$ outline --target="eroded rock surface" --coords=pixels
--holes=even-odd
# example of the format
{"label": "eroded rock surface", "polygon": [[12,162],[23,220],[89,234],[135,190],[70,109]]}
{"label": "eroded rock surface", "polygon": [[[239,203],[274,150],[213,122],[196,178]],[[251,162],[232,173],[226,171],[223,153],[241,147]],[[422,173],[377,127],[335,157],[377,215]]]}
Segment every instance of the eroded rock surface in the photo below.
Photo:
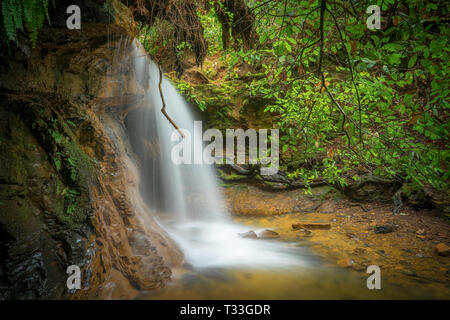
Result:
{"label": "eroded rock surface", "polygon": [[[131,21],[124,20],[107,24],[94,18],[84,25],[82,32],[58,28],[42,29],[38,45],[32,49],[25,43],[8,55],[8,50],[2,50],[0,77],[1,166],[0,175],[0,298],[63,298],[96,299],[133,298],[138,291],[162,287],[171,278],[171,268],[182,264],[183,256],[173,242],[152,218],[152,214],[140,197],[138,169],[129,145],[123,120],[129,110],[139,106],[144,90],[133,71],[132,58],[132,39],[129,34]],[[75,292],[66,290],[66,267],[73,264],[80,265],[82,272],[82,289]]]}

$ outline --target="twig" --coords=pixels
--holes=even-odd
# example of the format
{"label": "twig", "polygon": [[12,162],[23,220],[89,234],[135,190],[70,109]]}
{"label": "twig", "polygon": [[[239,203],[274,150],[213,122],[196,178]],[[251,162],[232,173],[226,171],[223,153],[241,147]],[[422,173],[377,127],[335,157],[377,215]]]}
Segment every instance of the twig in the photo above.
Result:
{"label": "twig", "polygon": [[161,111],[163,114],[172,125],[178,132],[183,139],[185,138],[185,136],[182,131],[181,131],[177,125],[170,117],[167,113],[166,110],[166,106],[164,97],[161,86],[162,82],[162,71],[160,66],[158,66],[159,70],[159,75],[160,75],[159,79],[159,83],[158,86],[162,103],[162,106]]}
{"label": "twig", "polygon": [[324,37],[324,16],[326,8],[326,0],[321,0],[320,11],[320,26],[319,30],[320,34],[320,51],[318,69],[318,75],[320,76],[322,73],[322,63],[323,57]]}
{"label": "twig", "polygon": [[325,9],[329,12],[333,19],[336,27],[338,31],[342,44],[346,51],[350,74],[351,74],[351,80],[354,87],[357,98],[359,115],[359,132],[360,144],[364,145],[362,137],[362,110],[360,97],[358,87],[355,80],[354,75],[352,64],[352,62],[350,58],[350,53],[345,45],[341,30],[341,28],[340,28],[337,20],[333,13],[329,9]]}

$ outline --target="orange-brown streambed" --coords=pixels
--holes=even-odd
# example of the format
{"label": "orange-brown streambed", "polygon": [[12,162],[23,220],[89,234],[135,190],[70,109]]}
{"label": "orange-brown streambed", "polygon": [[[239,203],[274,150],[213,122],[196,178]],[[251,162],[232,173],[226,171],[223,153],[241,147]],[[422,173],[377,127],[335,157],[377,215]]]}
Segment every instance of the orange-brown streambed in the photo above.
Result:
{"label": "orange-brown streambed", "polygon": [[[302,200],[301,191],[291,191],[273,196],[262,191],[240,187],[226,190],[225,194],[234,215],[234,221],[257,233],[268,228],[278,233],[278,237],[270,240],[253,239],[252,241],[277,242],[282,246],[297,249],[299,257],[306,261],[306,265],[281,268],[223,267],[195,269],[191,267],[174,272],[173,280],[165,288],[150,292],[143,292],[137,297],[143,299],[450,299],[450,257],[439,256],[435,251],[436,243],[449,243],[450,229],[448,222],[430,212],[405,209],[398,215],[393,215],[390,206],[375,204],[355,206],[343,199],[320,199],[317,211],[307,213],[289,208],[289,204]],[[381,290],[368,290],[366,283],[369,276],[366,272],[369,265],[378,265],[381,270]],[[330,223],[330,229],[293,230],[292,225],[298,223]],[[395,230],[387,233],[375,233],[374,226],[395,226]],[[262,210],[248,210],[263,206]],[[240,197],[243,201],[234,201]]]}
{"label": "orange-brown streambed", "polygon": [[[299,252],[303,259],[308,259],[308,266],[278,269],[226,268],[210,268],[181,270],[174,273],[174,279],[165,288],[150,292],[144,292],[137,298],[144,299],[306,299],[449,299],[450,291],[445,273],[431,275],[436,266],[426,259],[412,268],[405,267],[405,261],[396,267],[387,263],[381,256],[369,251],[369,255],[363,255],[359,259],[352,256],[348,260],[339,256],[346,256],[351,249],[346,240],[341,240],[339,232],[328,230],[315,230],[309,238],[297,237],[297,233],[289,229],[291,222],[300,218],[295,214],[278,217],[258,218],[236,218],[238,222],[248,224],[250,229],[257,230],[264,227],[276,225],[281,238],[270,240],[253,240],[257,241],[277,241],[286,246],[306,249],[312,254],[306,257],[303,251]],[[378,263],[381,268],[381,290],[368,290],[367,283],[366,265]],[[336,243],[334,247],[321,249],[322,243],[331,246],[332,242]],[[320,214],[312,214],[309,219],[321,217]],[[399,259],[394,257],[392,263]]]}

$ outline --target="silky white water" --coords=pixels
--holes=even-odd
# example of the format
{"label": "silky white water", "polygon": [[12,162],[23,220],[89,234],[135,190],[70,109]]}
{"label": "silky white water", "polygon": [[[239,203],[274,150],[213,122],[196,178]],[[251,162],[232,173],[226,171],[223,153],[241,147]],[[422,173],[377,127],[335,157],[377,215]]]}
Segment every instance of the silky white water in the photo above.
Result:
{"label": "silky white water", "polygon": [[[169,139],[175,129],[161,112],[162,103],[158,87],[159,81],[159,70],[156,64],[148,59],[142,46],[136,41],[134,61],[136,75],[141,85],[147,88],[145,95],[145,111],[136,116],[133,124],[138,143],[146,143],[159,150],[151,157],[146,159],[142,165],[150,173],[142,178],[153,181],[145,181],[148,186],[144,191],[143,197],[147,197],[159,222],[176,242],[184,253],[187,263],[197,268],[208,267],[232,267],[273,268],[307,264],[301,248],[289,248],[286,243],[282,243],[275,240],[258,240],[242,238],[239,234],[250,230],[249,226],[239,225],[231,221],[230,215],[225,209],[218,187],[213,166],[204,164],[200,165],[190,164],[175,165],[171,159],[171,149],[179,142]],[[166,78],[162,77],[162,89],[166,104],[166,111],[179,127],[189,131],[193,139],[198,139],[197,143],[202,144],[201,135],[194,135],[194,114],[191,108]],[[192,157],[202,156],[202,148],[192,151]]]}

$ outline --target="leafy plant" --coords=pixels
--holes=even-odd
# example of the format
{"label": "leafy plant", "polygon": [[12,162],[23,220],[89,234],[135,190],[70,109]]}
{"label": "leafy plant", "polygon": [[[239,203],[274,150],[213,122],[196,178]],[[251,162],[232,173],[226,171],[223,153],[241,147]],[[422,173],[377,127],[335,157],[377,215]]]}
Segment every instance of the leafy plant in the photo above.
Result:
{"label": "leafy plant", "polygon": [[371,174],[414,182],[419,186],[430,185],[439,190],[447,189],[450,176],[447,169],[450,158],[449,145],[449,49],[450,29],[441,12],[449,5],[439,1],[431,3],[415,0],[405,2],[389,1],[376,1],[383,11],[384,22],[381,30],[369,31],[366,26],[366,4],[362,2],[351,5],[343,1],[307,0],[301,1],[281,1],[268,6],[263,0],[254,3],[260,45],[256,50],[225,52],[222,61],[228,63],[231,77],[238,77],[234,70],[235,65],[244,64],[264,71],[264,77],[254,79],[248,86],[251,94],[274,102],[265,106],[265,111],[277,115],[277,124],[282,134],[280,139],[282,158],[285,162],[301,160],[305,163],[315,163],[312,169],[299,168],[290,173],[293,177],[301,176],[307,186],[314,172],[331,183],[345,186],[350,180],[363,174]]}
{"label": "leafy plant", "polygon": [[25,31],[25,27],[29,34],[30,40],[32,41],[33,47],[36,43],[39,29],[43,28],[44,21],[46,18],[49,24],[50,20],[48,12],[48,0],[2,0],[2,12],[3,24],[8,41],[17,42],[17,31]]}
{"label": "leafy plant", "polygon": [[180,93],[184,94],[188,100],[197,106],[198,106],[201,111],[205,111],[206,109],[206,102],[202,100],[201,100],[193,93],[193,89],[187,82],[181,81],[177,84],[177,89],[178,89]]}

